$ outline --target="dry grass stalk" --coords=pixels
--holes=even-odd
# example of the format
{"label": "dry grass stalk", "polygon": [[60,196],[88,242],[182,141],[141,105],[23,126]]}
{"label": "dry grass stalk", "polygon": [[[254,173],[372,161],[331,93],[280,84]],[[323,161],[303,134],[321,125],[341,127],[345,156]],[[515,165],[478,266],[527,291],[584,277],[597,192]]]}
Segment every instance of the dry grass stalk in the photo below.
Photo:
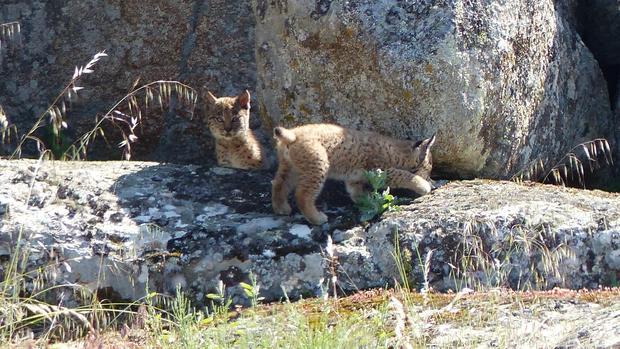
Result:
{"label": "dry grass stalk", "polygon": [[[548,227],[543,225],[539,226],[516,225],[501,234],[492,222],[473,220],[465,224],[458,248],[459,254],[455,258],[453,268],[456,278],[463,281],[467,287],[475,289],[484,289],[488,287],[515,287],[519,289],[545,289],[551,286],[564,286],[565,281],[559,268],[565,260],[574,258],[574,254],[566,241],[559,241],[555,233]],[[518,285],[511,285],[509,276],[514,268],[521,269]],[[528,270],[521,270],[523,266],[515,265],[516,261],[527,260]],[[495,241],[491,245],[488,241]]]}
{"label": "dry grass stalk", "polygon": [[391,295],[388,307],[392,319],[394,330],[395,339],[397,348],[409,349],[414,347],[410,344],[409,335],[408,333],[410,328],[413,328],[413,322],[410,316],[408,316],[408,312],[402,302],[401,302],[395,297]]}
{"label": "dry grass stalk", "polygon": [[131,144],[137,141],[136,128],[142,123],[143,115],[156,105],[163,112],[165,105],[170,104],[173,98],[178,98],[182,105],[189,107],[190,117],[192,119],[197,102],[198,94],[192,87],[177,81],[160,80],[148,83],[136,89],[140,79],[136,79],[128,93],[103,115],[97,117],[95,126],[83,135],[70,146],[66,153],[68,160],[81,160],[86,158],[87,151],[89,144],[99,136],[105,137],[102,126],[104,121],[108,121],[120,131],[123,139],[118,145],[123,151],[123,157],[128,161],[131,157]]}
{"label": "dry grass stalk", "polygon": [[598,138],[590,141],[581,143],[572,148],[553,166],[549,166],[550,160],[537,159],[526,166],[525,169],[512,176],[511,180],[519,183],[525,181],[533,181],[545,183],[550,183],[565,186],[571,183],[575,183],[580,186],[585,188],[586,173],[583,167],[587,167],[590,173],[601,167],[601,159],[607,165],[613,165],[613,161],[611,149],[607,140],[602,138]]}
{"label": "dry grass stalk", "polygon": [[428,304],[430,300],[429,297],[429,293],[432,290],[430,285],[429,276],[431,263],[432,255],[434,251],[435,250],[431,249],[427,252],[424,262],[423,278],[424,278],[423,286],[421,290],[425,303],[426,304]]}
{"label": "dry grass stalk", "polygon": [[[15,21],[16,22],[0,23],[0,53],[6,45],[2,42],[12,42],[16,37],[21,39],[21,27],[19,22]],[[12,136],[17,137],[17,126],[10,124],[10,123],[2,106],[0,104],[0,148],[10,141]],[[2,57],[0,54],[0,62]]]}
{"label": "dry grass stalk", "polygon": [[12,138],[18,139],[17,132],[17,125],[11,124],[2,106],[0,104],[0,151],[4,145],[10,143]]}
{"label": "dry grass stalk", "polygon": [[[95,126],[80,137],[65,149],[61,149],[62,136],[62,130],[67,128],[67,113],[71,104],[83,87],[78,85],[79,79],[85,74],[91,74],[96,63],[103,57],[108,55],[104,52],[99,52],[86,65],[75,68],[72,78],[61,92],[50,105],[37,119],[32,128],[20,138],[10,158],[21,158],[22,148],[26,140],[35,142],[40,155],[58,158],[62,160],[85,160],[90,143],[99,135],[107,142],[102,126],[103,121],[109,122],[121,132],[122,140],[118,145],[123,151],[123,157],[128,160],[131,158],[131,144],[138,140],[136,133],[137,126],[142,124],[143,114],[156,106],[163,112],[165,105],[169,104],[174,100],[189,108],[190,118],[193,118],[194,111],[198,100],[198,93],[191,87],[180,82],[163,80],[152,82],[136,88],[140,79],[134,82],[129,92],[104,114],[96,117]],[[52,153],[48,149],[51,145],[45,143],[42,139],[35,135],[36,131],[45,126],[49,126],[52,132],[52,142],[60,142],[56,146],[61,152]],[[0,129],[3,143],[13,135],[17,138],[15,126],[4,127],[6,117],[3,111],[0,115]]]}
{"label": "dry grass stalk", "polygon": [[19,22],[15,21],[11,22],[5,23],[0,23],[0,53],[3,48],[7,46],[7,43],[15,41],[16,37],[19,42],[21,39],[21,27]]}
{"label": "dry grass stalk", "polygon": [[[72,99],[76,98],[78,92],[84,87],[78,86],[78,82],[83,75],[93,73],[94,65],[103,57],[108,55],[103,51],[98,53],[84,66],[80,67],[76,67],[73,75],[62,91],[42,114],[38,117],[36,121],[29,131],[22,136],[13,153],[10,158],[17,158],[21,157],[22,147],[27,140],[31,140],[36,143],[40,153],[44,154],[47,148],[44,142],[33,134],[39,129],[46,125],[50,125],[55,136],[59,136],[62,128],[66,128],[67,124],[65,120],[67,109],[67,104],[71,103]],[[46,117],[50,120],[46,123]]]}
{"label": "dry grass stalk", "polygon": [[[325,251],[323,254],[324,255],[324,259],[327,265],[327,270],[331,278],[327,282],[327,286],[331,285],[333,295],[334,299],[337,299],[337,288],[338,280],[337,271],[339,263],[338,258],[335,253],[335,247],[332,240],[331,235],[328,235],[327,240]],[[329,292],[324,292],[323,296],[324,300],[327,300],[329,296]],[[323,285],[323,279],[321,279],[320,284]]]}

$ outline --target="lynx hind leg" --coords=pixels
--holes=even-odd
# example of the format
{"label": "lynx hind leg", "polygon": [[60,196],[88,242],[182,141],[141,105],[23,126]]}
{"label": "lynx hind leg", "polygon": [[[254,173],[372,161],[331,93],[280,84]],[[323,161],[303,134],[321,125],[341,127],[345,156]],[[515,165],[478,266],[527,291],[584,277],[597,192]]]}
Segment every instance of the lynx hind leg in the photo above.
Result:
{"label": "lynx hind leg", "polygon": [[295,174],[292,170],[291,165],[282,159],[280,159],[275,177],[272,181],[272,207],[275,213],[281,215],[290,215],[292,209],[288,201],[288,198],[294,187],[296,181]]}
{"label": "lynx hind leg", "polygon": [[[329,163],[325,149],[316,149],[307,150],[303,152],[304,157],[299,157],[300,163],[294,163],[299,170],[299,177],[295,192],[295,199],[300,210],[306,219],[311,223],[315,225],[320,225],[328,221],[328,217],[316,208],[316,200],[320,193],[326,180],[329,167]],[[291,159],[296,158],[291,153]]]}
{"label": "lynx hind leg", "polygon": [[417,174],[415,174],[405,170],[395,169],[387,169],[387,183],[389,187],[396,188],[402,188],[412,190],[420,195],[424,195],[429,193],[432,189],[432,185],[428,180]]}
{"label": "lynx hind leg", "polygon": [[320,225],[328,221],[328,217],[316,208],[316,200],[321,191],[326,178],[326,170],[325,173],[313,173],[300,175],[299,181],[295,193],[295,199],[300,210],[306,219],[311,223],[315,225]]}

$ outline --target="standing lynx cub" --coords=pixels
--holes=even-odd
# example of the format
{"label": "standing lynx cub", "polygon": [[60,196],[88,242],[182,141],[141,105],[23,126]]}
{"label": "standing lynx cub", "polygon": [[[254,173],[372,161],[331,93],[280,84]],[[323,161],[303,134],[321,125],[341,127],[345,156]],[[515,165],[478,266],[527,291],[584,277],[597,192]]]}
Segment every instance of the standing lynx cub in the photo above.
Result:
{"label": "standing lynx cub", "polygon": [[309,222],[318,225],[327,221],[327,216],[316,208],[315,201],[326,179],[330,178],[345,181],[346,188],[351,197],[355,201],[365,194],[366,179],[364,175],[366,170],[382,168],[387,171],[387,183],[390,187],[410,189],[421,195],[429,193],[432,187],[429,181],[432,164],[430,149],[435,140],[435,136],[419,142],[397,140],[374,133],[346,129],[336,125],[324,124],[312,124],[289,129],[277,126],[274,130],[274,136],[276,140],[279,166],[272,184],[272,205],[275,213],[286,215],[291,214],[291,208],[288,202],[288,196],[295,187],[295,197],[298,207]]}
{"label": "standing lynx cub", "polygon": [[250,93],[246,90],[238,96],[234,97],[224,97],[216,98],[211,92],[207,91],[206,98],[210,106],[207,118],[207,123],[210,130],[215,139],[215,148],[217,163],[222,166],[244,169],[254,169],[263,167],[263,150],[260,144],[249,127],[250,109]]}

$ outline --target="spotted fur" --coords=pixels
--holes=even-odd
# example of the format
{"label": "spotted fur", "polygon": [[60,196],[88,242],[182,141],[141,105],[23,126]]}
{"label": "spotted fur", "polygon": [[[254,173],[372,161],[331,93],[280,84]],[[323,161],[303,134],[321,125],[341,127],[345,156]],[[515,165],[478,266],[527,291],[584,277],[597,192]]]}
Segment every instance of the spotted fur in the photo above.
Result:
{"label": "spotted fur", "polygon": [[392,139],[373,132],[365,132],[347,129],[336,125],[326,124],[312,124],[289,129],[278,127],[274,128],[274,137],[277,143],[278,169],[272,184],[272,206],[276,214],[288,215],[292,212],[287,197],[295,189],[295,197],[298,207],[309,222],[318,225],[327,221],[327,216],[316,208],[315,202],[327,178],[344,181],[348,192],[354,201],[366,194],[368,184],[364,174],[366,170],[382,169],[387,171],[387,183],[390,187],[410,189],[421,195],[431,192],[430,174],[432,169],[432,158],[430,150],[435,140],[435,136],[418,142]]}

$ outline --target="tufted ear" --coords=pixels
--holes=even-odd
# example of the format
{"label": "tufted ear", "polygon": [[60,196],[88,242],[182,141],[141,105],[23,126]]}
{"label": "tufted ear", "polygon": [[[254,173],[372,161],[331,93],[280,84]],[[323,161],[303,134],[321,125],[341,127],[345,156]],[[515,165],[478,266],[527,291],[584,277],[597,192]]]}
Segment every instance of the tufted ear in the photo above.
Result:
{"label": "tufted ear", "polygon": [[205,94],[205,97],[209,104],[215,104],[215,103],[217,99],[211,92],[207,90]]}
{"label": "tufted ear", "polygon": [[434,135],[427,139],[422,140],[415,143],[414,148],[419,150],[419,162],[424,161],[424,160],[430,153],[431,148],[435,142],[436,138],[436,137],[435,133]]}
{"label": "tufted ear", "polygon": [[239,98],[237,100],[239,104],[242,108],[249,109],[250,107],[250,98],[251,98],[250,94],[248,90],[246,90],[240,94],[237,98]]}
{"label": "tufted ear", "polygon": [[427,144],[427,146],[425,146],[429,149],[434,145],[436,138],[436,134],[433,134],[430,138],[423,141],[423,143],[426,142]]}

